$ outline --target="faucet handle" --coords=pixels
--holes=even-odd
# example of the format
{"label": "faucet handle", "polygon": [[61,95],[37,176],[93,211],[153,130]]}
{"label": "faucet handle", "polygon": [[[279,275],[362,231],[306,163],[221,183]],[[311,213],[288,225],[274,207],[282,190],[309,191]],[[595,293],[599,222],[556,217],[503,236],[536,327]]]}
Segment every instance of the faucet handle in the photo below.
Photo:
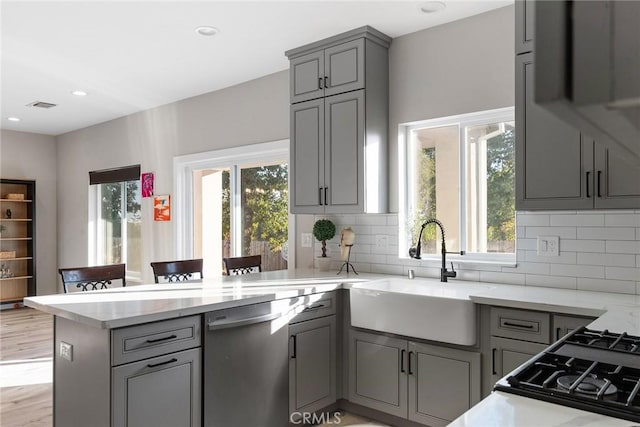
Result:
{"label": "faucet handle", "polygon": [[455,268],[454,267],[453,262],[451,262],[451,271],[454,272],[455,272]]}

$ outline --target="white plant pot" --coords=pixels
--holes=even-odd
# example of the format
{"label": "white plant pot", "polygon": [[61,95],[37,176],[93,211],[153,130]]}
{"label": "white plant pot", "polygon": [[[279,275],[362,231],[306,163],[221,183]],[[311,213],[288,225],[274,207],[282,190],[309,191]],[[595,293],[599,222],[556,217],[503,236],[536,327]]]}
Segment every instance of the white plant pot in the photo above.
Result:
{"label": "white plant pot", "polygon": [[333,260],[329,257],[319,257],[315,259],[317,263],[317,268],[321,271],[329,271],[331,266],[331,260]]}

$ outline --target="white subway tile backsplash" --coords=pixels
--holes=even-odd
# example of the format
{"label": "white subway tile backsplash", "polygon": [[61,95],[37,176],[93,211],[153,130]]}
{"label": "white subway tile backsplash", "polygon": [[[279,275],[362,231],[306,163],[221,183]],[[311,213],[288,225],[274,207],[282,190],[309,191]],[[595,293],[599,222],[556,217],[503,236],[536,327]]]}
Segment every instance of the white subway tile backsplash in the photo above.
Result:
{"label": "white subway tile backsplash", "polygon": [[536,251],[525,251],[525,256],[524,261],[531,262],[537,262],[553,264],[576,264],[577,260],[576,252],[567,252],[561,251],[559,256],[550,256],[538,255]]}
{"label": "white subway tile backsplash", "polygon": [[537,239],[527,238],[518,238],[516,241],[516,246],[517,250],[536,250],[537,248]]}
{"label": "white subway tile backsplash", "polygon": [[536,286],[556,288],[569,289],[577,289],[577,278],[573,277],[566,277],[550,276],[527,274],[526,277],[526,286]]}
{"label": "white subway tile backsplash", "polygon": [[374,273],[384,274],[403,275],[403,266],[399,265],[372,264],[371,263],[369,272]]}
{"label": "white subway tile backsplash", "polygon": [[636,282],[632,281],[625,281],[602,279],[578,278],[577,281],[577,287],[579,290],[592,291],[603,291],[617,293],[632,294],[636,294]]}
{"label": "white subway tile backsplash", "polygon": [[550,275],[560,276],[594,278],[605,278],[605,266],[579,265],[551,264],[550,267]]}
{"label": "white subway tile backsplash", "polygon": [[558,236],[562,239],[577,239],[576,227],[540,227],[534,226],[532,227],[526,227],[525,238],[536,238],[539,236]]}
{"label": "white subway tile backsplash", "polygon": [[521,213],[522,214],[517,214],[516,219],[516,224],[518,227],[525,226],[550,226],[550,219],[549,215],[533,215]]}
{"label": "white subway tile backsplash", "polygon": [[607,279],[622,280],[636,281],[640,280],[640,268],[616,267],[605,267],[605,276]]}
{"label": "white subway tile backsplash", "polygon": [[580,240],[564,239],[559,242],[561,251],[588,252],[605,252],[605,240]]}
{"label": "white subway tile backsplash", "polygon": [[391,215],[387,215],[387,225],[393,226],[397,226],[398,224],[398,215],[394,214],[389,214]]}
{"label": "white subway tile backsplash", "polygon": [[606,214],[605,217],[605,225],[609,227],[611,226],[616,227],[640,227],[640,215],[636,214]]}
{"label": "white subway tile backsplash", "polygon": [[502,272],[513,273],[528,273],[535,274],[546,275],[550,274],[550,265],[547,263],[520,262],[518,262],[516,267],[502,267]]}
{"label": "white subway tile backsplash", "polygon": [[594,253],[577,253],[577,264],[590,265],[613,266],[628,267],[634,267],[636,264],[636,256],[632,254],[616,254]]}
{"label": "white subway tile backsplash", "polygon": [[578,227],[577,232],[577,239],[592,239],[615,240],[635,240],[635,229],[627,227]]}
{"label": "white subway tile backsplash", "polygon": [[387,225],[387,215],[379,215],[371,214],[369,215],[360,215],[356,216],[356,221],[354,222],[358,225]]}
{"label": "white subway tile backsplash", "polygon": [[550,219],[550,226],[604,226],[605,220],[605,216],[601,214],[583,215],[571,214],[573,215],[552,215]]}
{"label": "white subway tile backsplash", "polygon": [[640,269],[640,255],[636,255],[636,267],[639,267]]}
{"label": "white subway tile backsplash", "polygon": [[606,253],[615,253],[640,254],[640,241],[618,241],[612,240],[606,242]]}

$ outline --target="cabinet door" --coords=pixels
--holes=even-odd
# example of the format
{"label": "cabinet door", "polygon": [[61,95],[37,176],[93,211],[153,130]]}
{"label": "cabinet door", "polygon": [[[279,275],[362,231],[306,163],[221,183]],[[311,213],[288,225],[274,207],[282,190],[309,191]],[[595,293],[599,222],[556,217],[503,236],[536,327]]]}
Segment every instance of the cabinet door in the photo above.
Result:
{"label": "cabinet door", "polygon": [[346,93],[325,98],[325,185],[328,189],[326,195],[326,213],[356,213],[364,211],[364,189],[363,185],[364,165],[364,90]]}
{"label": "cabinet door", "polygon": [[586,317],[579,317],[560,315],[554,315],[553,319],[554,329],[554,341],[557,341],[565,335],[582,326],[585,326],[592,322],[596,318]]}
{"label": "cabinet door", "polygon": [[290,60],[290,93],[291,103],[295,103],[318,98],[324,96],[324,51],[322,50]]}
{"label": "cabinet door", "polygon": [[409,420],[432,426],[446,425],[468,410],[471,406],[480,401],[481,387],[480,353],[409,342],[408,364],[409,386]]}
{"label": "cabinet door", "polygon": [[336,402],[336,315],[307,321],[289,326],[291,345],[289,368],[289,410],[296,419],[301,416],[303,412],[314,412]]}
{"label": "cabinet door", "polygon": [[200,349],[196,348],[119,366],[112,369],[112,383],[113,427],[163,427],[187,426],[196,427],[201,425],[201,366]]}
{"label": "cabinet door", "polygon": [[586,196],[588,174],[592,166],[585,157],[590,154],[590,146],[585,147],[579,131],[558,119],[534,103],[533,98],[534,73],[533,54],[527,53],[516,57],[516,101],[515,108],[516,130],[516,209],[584,209],[593,207],[593,199]]}
{"label": "cabinet door", "polygon": [[407,341],[399,339],[351,330],[350,334],[349,363],[350,380],[349,401],[397,416],[407,418],[407,379],[405,361],[406,357]]}
{"label": "cabinet door", "polygon": [[499,380],[514,370],[545,349],[548,345],[495,337],[491,337],[491,346],[492,352],[490,360],[492,371],[492,383],[494,384]]}
{"label": "cabinet door", "polygon": [[326,82],[324,95],[328,96],[364,88],[365,84],[364,66],[365,62],[365,39],[363,38],[325,49],[324,61]]}
{"label": "cabinet door", "polygon": [[595,208],[628,208],[635,209],[640,208],[640,168],[637,164],[629,163],[627,159],[616,151],[595,142],[595,185],[596,191]]}
{"label": "cabinet door", "polygon": [[291,148],[290,152],[291,188],[291,205],[290,209],[292,213],[301,214],[324,213],[324,139],[325,125],[324,114],[324,99],[318,99],[297,104],[291,105]]}
{"label": "cabinet door", "polygon": [[534,19],[535,13],[534,0],[516,0],[515,5],[515,46],[516,54],[519,54],[533,51],[534,29]]}

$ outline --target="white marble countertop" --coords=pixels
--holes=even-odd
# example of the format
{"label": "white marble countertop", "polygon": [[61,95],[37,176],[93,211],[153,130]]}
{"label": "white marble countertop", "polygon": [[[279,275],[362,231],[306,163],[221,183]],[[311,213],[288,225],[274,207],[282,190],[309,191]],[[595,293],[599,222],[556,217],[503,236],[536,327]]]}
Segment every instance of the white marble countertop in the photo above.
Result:
{"label": "white marble countertop", "polygon": [[209,311],[330,291],[351,283],[380,278],[380,275],[365,274],[348,276],[344,274],[339,276],[332,272],[320,272],[316,270],[279,271],[239,276],[221,277],[199,281],[165,284],[138,285],[94,291],[31,297],[23,299],[25,305],[48,313],[99,328],[110,329],[201,313]]}

